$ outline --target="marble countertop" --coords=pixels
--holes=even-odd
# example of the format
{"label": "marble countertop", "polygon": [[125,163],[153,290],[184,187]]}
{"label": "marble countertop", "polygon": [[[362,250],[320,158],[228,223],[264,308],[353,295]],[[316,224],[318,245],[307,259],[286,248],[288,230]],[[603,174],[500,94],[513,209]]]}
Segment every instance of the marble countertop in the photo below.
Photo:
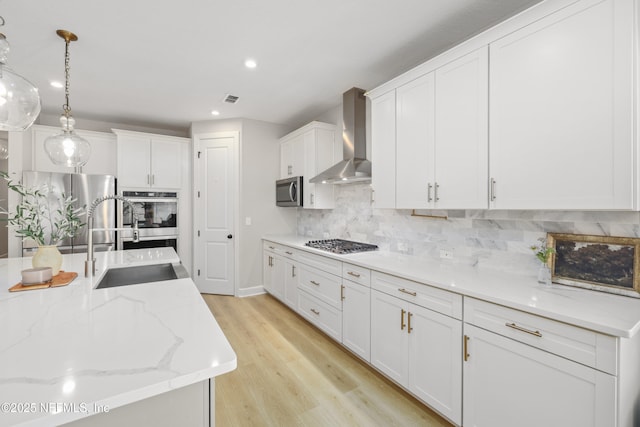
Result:
{"label": "marble countertop", "polygon": [[0,406],[0,425],[48,426],[61,424],[91,415],[106,407],[111,409],[214,377],[236,369],[237,358],[234,352],[191,278],[102,289],[93,289],[107,267],[113,267],[163,263],[176,263],[180,261],[172,248],[156,248],[96,253],[98,270],[94,278],[83,278],[85,254],[64,255],[62,270],[79,272],[79,277],[66,287],[10,293],[7,289],[21,280],[20,270],[31,267],[31,258],[0,259]]}
{"label": "marble countertop", "polygon": [[545,286],[537,283],[536,272],[521,275],[457,264],[449,260],[433,261],[418,257],[383,251],[367,252],[344,255],[339,255],[303,246],[310,239],[302,236],[285,235],[281,236],[264,236],[265,240],[289,246],[374,270],[404,278],[442,289],[502,305],[617,337],[633,337],[640,329],[640,299],[610,294],[601,292],[555,284]]}

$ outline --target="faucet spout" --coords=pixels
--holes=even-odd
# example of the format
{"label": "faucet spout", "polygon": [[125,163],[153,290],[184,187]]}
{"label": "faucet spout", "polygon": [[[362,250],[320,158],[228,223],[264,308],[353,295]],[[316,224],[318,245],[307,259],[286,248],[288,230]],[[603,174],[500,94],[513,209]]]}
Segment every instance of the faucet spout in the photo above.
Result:
{"label": "faucet spout", "polygon": [[[131,209],[132,237],[133,242],[139,242],[139,233],[138,222],[134,212],[134,206],[131,201],[120,195],[108,195],[96,199],[91,205],[88,211],[87,218],[87,258],[85,262],[85,277],[90,277],[94,275],[96,266],[95,265],[96,259],[94,258],[93,237],[93,232],[98,230],[94,228],[94,213],[97,206],[108,200],[118,200],[128,204]],[[115,228],[101,228],[100,231],[109,231],[120,230]]]}

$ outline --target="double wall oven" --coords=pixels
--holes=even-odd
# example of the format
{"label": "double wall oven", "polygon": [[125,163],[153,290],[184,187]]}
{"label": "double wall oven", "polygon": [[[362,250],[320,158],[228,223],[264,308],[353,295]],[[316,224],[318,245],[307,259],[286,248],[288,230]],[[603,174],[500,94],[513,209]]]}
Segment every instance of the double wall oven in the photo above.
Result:
{"label": "double wall oven", "polygon": [[[173,247],[177,252],[178,248],[178,194],[174,192],[155,192],[123,191],[121,195],[130,200],[134,208],[133,214],[138,223],[140,237],[138,242],[133,242],[131,233],[127,230],[118,233],[118,249],[135,249],[161,247]],[[128,204],[119,202],[119,213],[118,217],[119,227],[131,227],[131,208]]]}

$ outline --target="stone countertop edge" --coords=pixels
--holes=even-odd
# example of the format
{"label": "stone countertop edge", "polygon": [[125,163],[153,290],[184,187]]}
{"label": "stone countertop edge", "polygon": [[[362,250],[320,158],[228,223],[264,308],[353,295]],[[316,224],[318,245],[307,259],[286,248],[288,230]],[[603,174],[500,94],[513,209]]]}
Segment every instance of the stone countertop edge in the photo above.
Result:
{"label": "stone countertop edge", "polygon": [[448,260],[439,261],[384,251],[379,251],[340,255],[308,247],[303,245],[312,238],[294,235],[266,235],[263,240],[284,245],[406,279],[426,285],[501,305],[616,337],[631,338],[640,330],[640,299],[563,285],[555,284],[548,286],[537,283],[536,271],[525,272],[521,275],[490,268],[474,267],[455,263]]}
{"label": "stone countertop edge", "polygon": [[[237,357],[191,278],[102,289],[94,289],[104,272],[111,267],[181,262],[172,247],[96,253],[98,270],[94,278],[83,278],[85,254],[63,255],[63,270],[79,272],[79,276],[67,286],[10,293],[7,288],[20,281],[22,269],[31,267],[31,258],[13,258],[0,260],[0,310],[0,404],[36,404],[36,411],[16,413],[4,410],[0,411],[0,426],[46,426],[63,424],[93,415],[93,407],[116,408],[230,372],[237,367]],[[39,404],[87,404],[88,411],[45,411]]]}

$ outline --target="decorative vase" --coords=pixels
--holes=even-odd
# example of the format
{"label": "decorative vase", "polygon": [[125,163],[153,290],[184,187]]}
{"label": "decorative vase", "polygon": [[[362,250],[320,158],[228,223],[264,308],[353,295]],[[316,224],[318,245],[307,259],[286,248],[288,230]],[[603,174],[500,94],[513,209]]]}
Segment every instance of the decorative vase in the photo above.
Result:
{"label": "decorative vase", "polygon": [[538,275],[537,279],[538,283],[540,283],[544,285],[551,285],[551,272],[549,266],[545,263],[541,263],[538,271]]}
{"label": "decorative vase", "polygon": [[39,246],[35,254],[32,259],[32,265],[34,268],[41,267],[51,267],[53,276],[58,275],[62,264],[62,255],[59,251],[57,245],[45,245],[43,246]]}

